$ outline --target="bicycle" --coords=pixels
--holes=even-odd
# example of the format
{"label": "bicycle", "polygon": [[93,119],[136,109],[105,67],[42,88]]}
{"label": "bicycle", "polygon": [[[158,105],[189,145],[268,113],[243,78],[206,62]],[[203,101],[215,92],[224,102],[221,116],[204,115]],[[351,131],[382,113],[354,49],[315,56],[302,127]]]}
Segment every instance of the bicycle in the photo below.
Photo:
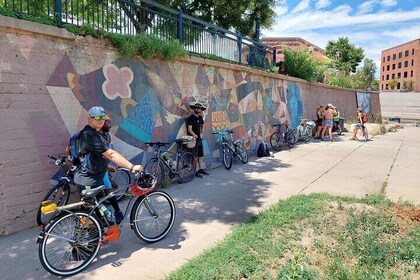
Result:
{"label": "bicycle", "polygon": [[301,116],[300,123],[295,131],[296,131],[297,135],[298,136],[294,137],[295,144],[296,144],[298,140],[302,139],[303,141],[307,142],[311,140],[313,135],[313,130],[315,127],[316,126],[314,121],[309,121],[305,123],[304,122],[302,117]]}
{"label": "bicycle", "polygon": [[[144,242],[151,243],[162,240],[170,231],[173,227],[176,213],[175,205],[172,199],[167,193],[160,191],[155,191],[157,180],[153,175],[142,173],[137,174],[133,184],[119,188],[99,200],[98,195],[103,192],[104,186],[92,189],[86,189],[81,192],[81,201],[63,206],[58,206],[54,203],[43,203],[42,213],[54,212],[59,214],[40,233],[37,240],[39,258],[42,265],[49,273],[59,276],[71,276],[85,269],[95,258],[102,244],[117,240],[120,235],[120,227],[110,222],[106,216],[106,209],[103,204],[105,200],[125,192],[131,197],[124,212],[124,220],[130,211],[130,225],[138,238]],[[128,188],[132,192],[127,192]]]}
{"label": "bicycle", "polygon": [[289,147],[289,148],[293,147],[295,143],[296,143],[298,138],[298,134],[296,129],[290,129],[288,125],[286,123],[285,127],[285,131],[281,128],[283,124],[275,124],[271,125],[274,127],[278,127],[276,131],[270,136],[270,144],[274,151],[281,151],[286,143]]}
{"label": "bicycle", "polygon": [[[248,154],[246,149],[242,142],[238,142],[234,143],[232,135],[235,132],[232,130],[226,130],[228,131],[218,132],[213,132],[214,135],[221,135],[222,139],[222,150],[223,158],[222,162],[226,169],[228,170],[232,167],[233,157],[237,158],[244,164],[248,162]],[[230,138],[227,138],[229,134]]]}
{"label": "bicycle", "polygon": [[163,154],[162,147],[170,144],[171,143],[153,142],[147,142],[145,146],[150,146],[154,149],[155,156],[146,163],[144,168],[145,172],[149,173],[156,177],[158,181],[157,185],[160,187],[163,181],[165,173],[164,168],[169,169],[169,176],[172,180],[177,175],[179,183],[185,183],[189,182],[194,178],[196,170],[196,160],[193,154],[188,149],[186,146],[190,141],[185,139],[176,139],[175,142],[177,146],[175,154],[171,152],[167,151],[164,152],[174,155],[172,163],[165,155],[161,155]]}
{"label": "bicycle", "polygon": [[361,124],[357,125],[356,137],[357,141],[361,142],[365,142],[368,141],[368,131],[366,127],[363,124],[359,125]]}
{"label": "bicycle", "polygon": [[[53,201],[59,206],[62,206],[68,204],[71,192],[71,186],[76,186],[73,179],[74,175],[74,171],[78,168],[70,163],[70,167],[66,162],[66,156],[61,156],[55,157],[49,154],[48,157],[54,160],[54,164],[59,167],[65,175],[59,177],[59,181],[51,188],[45,196],[42,201]],[[116,170],[112,169],[108,169],[111,183],[113,190],[115,190],[122,186],[130,185],[132,182],[132,178],[129,173],[129,172],[121,168],[117,168]],[[38,226],[43,227],[53,218],[49,215],[41,215],[42,202],[38,208],[36,218]],[[121,200],[125,197],[126,193],[121,193],[117,198],[117,200]]]}

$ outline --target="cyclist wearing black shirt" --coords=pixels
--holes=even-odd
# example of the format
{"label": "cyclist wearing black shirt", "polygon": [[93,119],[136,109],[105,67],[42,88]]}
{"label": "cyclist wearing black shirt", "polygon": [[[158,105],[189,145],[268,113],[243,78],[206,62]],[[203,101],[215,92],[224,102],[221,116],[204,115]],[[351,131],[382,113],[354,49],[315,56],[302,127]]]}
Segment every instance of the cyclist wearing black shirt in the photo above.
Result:
{"label": "cyclist wearing black shirt", "polygon": [[187,126],[187,131],[189,135],[193,136],[196,140],[195,153],[198,158],[199,165],[199,169],[196,173],[196,176],[202,178],[202,174],[209,175],[204,169],[204,155],[203,146],[202,142],[203,134],[204,121],[201,115],[202,111],[207,110],[201,103],[197,103],[189,106],[193,110],[193,114],[188,117],[186,122]]}
{"label": "cyclist wearing black shirt", "polygon": [[[95,106],[88,110],[88,125],[86,125],[80,133],[79,147],[80,153],[84,158],[74,177],[75,183],[86,187],[87,186],[94,188],[104,184],[104,176],[106,172],[109,161],[113,161],[119,166],[129,169],[133,172],[139,172],[143,170],[142,165],[135,165],[126,160],[122,155],[110,148],[109,149],[108,142],[104,138],[100,131],[104,124],[106,116],[103,107]],[[123,218],[123,215],[119,208],[115,197],[110,201],[115,211],[115,217],[117,224],[121,222]]]}

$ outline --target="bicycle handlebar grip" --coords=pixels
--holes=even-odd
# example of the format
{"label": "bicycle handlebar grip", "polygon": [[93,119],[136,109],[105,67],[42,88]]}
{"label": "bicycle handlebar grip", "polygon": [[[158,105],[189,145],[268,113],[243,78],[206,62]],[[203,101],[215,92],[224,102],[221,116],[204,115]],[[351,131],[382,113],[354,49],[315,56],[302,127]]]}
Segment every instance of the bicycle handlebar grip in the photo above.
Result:
{"label": "bicycle handlebar grip", "polygon": [[58,158],[51,155],[47,155],[48,157],[54,160],[58,160]]}

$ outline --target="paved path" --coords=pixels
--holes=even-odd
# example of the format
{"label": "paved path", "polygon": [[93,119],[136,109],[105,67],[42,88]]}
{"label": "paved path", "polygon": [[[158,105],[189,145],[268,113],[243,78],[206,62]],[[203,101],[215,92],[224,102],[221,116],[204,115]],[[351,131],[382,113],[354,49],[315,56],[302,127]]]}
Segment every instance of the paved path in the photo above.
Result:
{"label": "paved path", "polygon": [[[347,140],[348,134],[337,137],[335,143],[325,142],[314,142],[299,145],[292,149],[276,153],[274,158],[252,158],[248,164],[235,163],[230,171],[220,168],[211,171],[211,175],[184,185],[175,185],[166,190],[175,200],[177,207],[177,219],[173,230],[167,238],[155,244],[145,244],[138,240],[128,224],[124,225],[120,239],[101,248],[98,259],[83,272],[70,279],[160,279],[218,241],[234,227],[247,221],[250,217],[269,205],[292,195],[303,193],[324,192],[340,195],[350,195],[361,197],[368,193],[378,192],[387,181],[387,196],[395,201],[402,199],[420,205],[420,128],[406,126],[397,132],[375,137],[365,144]],[[42,268],[38,259],[36,241],[39,229],[36,228],[6,237],[0,237],[0,271],[1,279],[55,279]]]}

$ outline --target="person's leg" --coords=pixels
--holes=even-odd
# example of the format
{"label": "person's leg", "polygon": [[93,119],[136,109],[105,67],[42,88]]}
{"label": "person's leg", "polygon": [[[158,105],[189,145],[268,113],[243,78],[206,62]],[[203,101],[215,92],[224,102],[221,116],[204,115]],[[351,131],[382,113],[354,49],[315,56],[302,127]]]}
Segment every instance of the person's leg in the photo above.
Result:
{"label": "person's leg", "polygon": [[332,126],[329,126],[328,129],[330,141],[333,141],[332,134]]}
{"label": "person's leg", "polygon": [[352,138],[349,139],[354,140],[356,139],[356,135],[358,127],[357,125],[356,125],[353,130],[353,133]]}
{"label": "person's leg", "polygon": [[[119,207],[116,197],[112,197],[108,199],[108,200],[112,207],[113,207],[115,215],[115,219],[117,224],[121,223],[122,219],[123,219],[123,215]],[[107,171],[104,176],[103,182],[105,186],[105,190],[104,190],[106,195],[110,194],[113,191],[111,182],[110,180],[108,171]]]}
{"label": "person's leg", "polygon": [[316,132],[314,138],[319,138],[321,133],[321,131],[323,127],[321,126],[317,126],[316,128]]}
{"label": "person's leg", "polygon": [[322,141],[325,135],[326,129],[327,131],[327,126],[323,126],[321,134],[321,139]]}
{"label": "person's leg", "polygon": [[205,169],[204,156],[203,146],[201,142],[201,145],[198,150],[197,153],[198,160],[199,164],[199,170],[196,172],[199,174],[210,175],[203,169]]}

